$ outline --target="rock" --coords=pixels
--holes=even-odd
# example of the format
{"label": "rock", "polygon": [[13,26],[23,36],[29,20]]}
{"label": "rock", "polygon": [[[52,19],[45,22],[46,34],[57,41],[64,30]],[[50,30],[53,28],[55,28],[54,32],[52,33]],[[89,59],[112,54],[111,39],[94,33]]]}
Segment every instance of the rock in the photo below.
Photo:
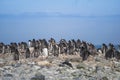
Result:
{"label": "rock", "polygon": [[0,67],[1,67],[5,66],[5,63],[0,63]]}
{"label": "rock", "polygon": [[104,71],[104,67],[102,66],[96,66],[96,72],[99,71]]}
{"label": "rock", "polygon": [[34,62],[28,62],[27,65],[31,67],[32,67],[37,64]]}
{"label": "rock", "polygon": [[35,65],[35,62],[29,62],[26,64],[31,65]]}
{"label": "rock", "polygon": [[120,72],[120,68],[115,68],[115,71]]}
{"label": "rock", "polygon": [[119,64],[118,62],[117,67],[120,67],[120,63]]}
{"label": "rock", "polygon": [[112,72],[112,71],[111,67],[107,66],[104,66],[104,72],[108,73]]}
{"label": "rock", "polygon": [[79,69],[85,69],[86,67],[87,66],[83,63],[81,63],[77,65],[76,68]]}
{"label": "rock", "polygon": [[11,74],[5,74],[4,77],[13,77],[13,75]]}
{"label": "rock", "polygon": [[87,80],[86,76],[82,75],[79,80]]}
{"label": "rock", "polygon": [[4,69],[0,67],[0,71],[4,71]]}
{"label": "rock", "polygon": [[34,77],[30,79],[33,80],[43,80],[38,77]]}
{"label": "rock", "polygon": [[6,61],[4,59],[0,59],[0,67],[2,67],[6,65]]}
{"label": "rock", "polygon": [[14,68],[11,66],[4,66],[4,70],[12,70]]}
{"label": "rock", "polygon": [[101,62],[101,58],[99,57],[95,57],[95,61],[97,62]]}
{"label": "rock", "polygon": [[119,75],[118,80],[120,80],[120,76]]}
{"label": "rock", "polygon": [[54,60],[54,56],[48,56],[47,61],[49,61],[51,64]]}
{"label": "rock", "polygon": [[76,78],[81,76],[82,75],[77,72],[74,72],[70,74],[72,75],[72,76]]}
{"label": "rock", "polygon": [[56,70],[57,72],[58,70],[59,74],[64,74],[67,70],[69,68],[66,67],[62,67],[64,68],[60,68]]}
{"label": "rock", "polygon": [[89,77],[89,80],[98,80],[94,77]]}
{"label": "rock", "polygon": [[120,62],[118,62],[114,61],[114,67],[116,68],[120,67]]}
{"label": "rock", "polygon": [[72,79],[74,80],[80,80],[79,77],[75,77],[75,78]]}
{"label": "rock", "polygon": [[26,80],[23,76],[21,79],[22,80]]}
{"label": "rock", "polygon": [[45,80],[45,76],[38,72],[38,73],[35,74],[35,77],[32,77],[31,80]]}
{"label": "rock", "polygon": [[3,75],[3,76],[2,80],[14,80],[14,78],[12,74],[7,74]]}
{"label": "rock", "polygon": [[42,67],[35,65],[32,67],[36,70],[38,70]]}
{"label": "rock", "polygon": [[12,64],[12,66],[16,68],[21,66],[23,64],[21,63],[15,63],[17,64]]}
{"label": "rock", "polygon": [[[98,73],[94,75],[98,77],[96,78],[99,80],[103,80],[109,77],[107,76],[110,76],[111,78],[110,73],[107,73],[103,71],[100,70],[96,72]],[[109,79],[111,79],[110,77]]]}
{"label": "rock", "polygon": [[37,63],[37,65],[46,67],[50,67],[51,65],[52,64],[48,61],[40,61],[35,63]]}
{"label": "rock", "polygon": [[96,69],[93,67],[88,67],[86,71],[85,70],[86,73],[89,77],[94,74],[96,74]]}
{"label": "rock", "polygon": [[99,80],[109,80],[107,77],[103,77]]}

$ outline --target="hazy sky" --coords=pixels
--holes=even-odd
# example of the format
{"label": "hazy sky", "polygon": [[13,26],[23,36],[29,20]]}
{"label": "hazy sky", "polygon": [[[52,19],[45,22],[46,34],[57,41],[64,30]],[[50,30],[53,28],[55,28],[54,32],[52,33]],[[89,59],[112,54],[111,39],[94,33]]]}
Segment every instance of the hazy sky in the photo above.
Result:
{"label": "hazy sky", "polygon": [[44,38],[48,39],[51,37],[55,38],[57,41],[62,38],[69,39],[79,39],[94,43],[95,44],[109,43],[120,44],[120,36],[119,38],[120,30],[120,0],[0,0],[0,42],[8,43],[12,42],[27,41],[27,40],[35,38],[35,39]]}

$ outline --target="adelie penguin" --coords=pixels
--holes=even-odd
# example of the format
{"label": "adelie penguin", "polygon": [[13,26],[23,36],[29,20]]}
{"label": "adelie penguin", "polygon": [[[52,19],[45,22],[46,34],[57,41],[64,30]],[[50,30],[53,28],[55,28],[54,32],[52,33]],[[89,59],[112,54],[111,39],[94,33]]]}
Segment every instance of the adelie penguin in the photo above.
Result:
{"label": "adelie penguin", "polygon": [[19,53],[17,49],[15,49],[14,58],[15,62],[17,60],[19,60]]}
{"label": "adelie penguin", "polygon": [[30,51],[28,47],[26,50],[26,58],[30,58]]}
{"label": "adelie penguin", "polygon": [[72,68],[73,70],[73,67],[71,63],[67,60],[63,61],[65,62],[61,62],[63,63],[58,65],[64,67],[62,66],[66,65]]}

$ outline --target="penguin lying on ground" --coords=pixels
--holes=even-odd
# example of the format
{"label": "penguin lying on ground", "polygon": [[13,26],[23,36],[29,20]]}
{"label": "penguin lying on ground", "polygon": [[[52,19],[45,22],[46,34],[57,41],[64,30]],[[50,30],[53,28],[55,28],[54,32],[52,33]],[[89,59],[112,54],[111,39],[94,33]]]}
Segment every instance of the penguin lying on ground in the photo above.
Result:
{"label": "penguin lying on ground", "polygon": [[72,64],[67,60],[66,60],[60,64],[59,65],[60,67],[64,67],[66,65],[72,68],[73,68]]}

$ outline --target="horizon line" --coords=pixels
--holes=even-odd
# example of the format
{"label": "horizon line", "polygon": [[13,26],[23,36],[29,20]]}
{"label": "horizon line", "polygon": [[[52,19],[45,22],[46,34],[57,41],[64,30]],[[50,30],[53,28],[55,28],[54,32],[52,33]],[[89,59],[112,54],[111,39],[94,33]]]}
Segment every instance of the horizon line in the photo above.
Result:
{"label": "horizon line", "polygon": [[9,13],[0,13],[0,17],[6,18],[7,17],[79,17],[83,18],[81,17],[86,18],[95,18],[99,17],[97,18],[102,17],[120,17],[120,14],[116,14],[104,15],[87,15],[73,14],[68,14],[57,12],[25,12],[23,13],[15,14],[11,13],[7,14]]}

